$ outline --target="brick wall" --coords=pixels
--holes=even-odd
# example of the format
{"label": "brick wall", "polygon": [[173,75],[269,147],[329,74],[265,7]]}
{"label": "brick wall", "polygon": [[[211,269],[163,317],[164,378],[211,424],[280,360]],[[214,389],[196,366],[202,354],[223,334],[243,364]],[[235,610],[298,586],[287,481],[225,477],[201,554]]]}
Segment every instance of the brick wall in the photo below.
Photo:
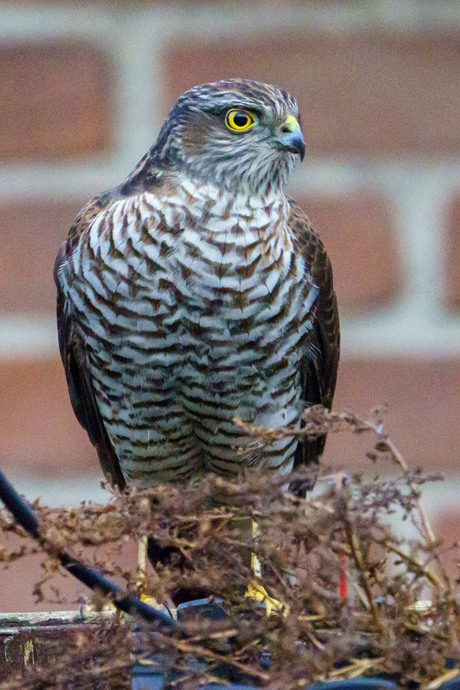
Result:
{"label": "brick wall", "polygon": [[[460,519],[454,500],[442,514],[436,510],[444,491],[455,492],[460,480],[460,260],[460,16],[457,3],[438,1],[287,2],[282,8],[275,2],[231,3],[157,2],[136,4],[108,0],[104,3],[0,4],[0,466],[34,497],[40,493],[55,502],[97,493],[101,475],[93,449],[73,416],[58,355],[54,322],[53,260],[76,211],[88,197],[121,181],[153,141],[164,117],[180,92],[197,83],[229,76],[243,76],[277,83],[291,91],[299,100],[308,156],[294,178],[291,191],[309,212],[331,254],[342,315],[343,354],[335,406],[365,413],[377,404],[388,404],[388,429],[411,465],[447,473],[450,484],[428,490],[429,503],[441,534]],[[325,462],[349,471],[366,466],[361,442],[341,435],[329,440]],[[24,591],[17,600],[12,587],[7,598],[0,596],[0,609],[31,608],[31,597]]]}

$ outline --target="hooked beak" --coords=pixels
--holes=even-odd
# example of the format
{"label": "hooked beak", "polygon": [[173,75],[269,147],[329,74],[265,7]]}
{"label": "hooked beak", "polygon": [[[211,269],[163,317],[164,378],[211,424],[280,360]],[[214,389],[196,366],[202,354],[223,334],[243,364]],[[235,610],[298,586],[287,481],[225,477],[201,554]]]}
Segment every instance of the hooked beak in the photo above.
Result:
{"label": "hooked beak", "polygon": [[278,141],[281,144],[282,148],[291,152],[299,154],[302,161],[303,161],[305,154],[305,141],[298,122],[294,116],[288,115],[281,126]]}

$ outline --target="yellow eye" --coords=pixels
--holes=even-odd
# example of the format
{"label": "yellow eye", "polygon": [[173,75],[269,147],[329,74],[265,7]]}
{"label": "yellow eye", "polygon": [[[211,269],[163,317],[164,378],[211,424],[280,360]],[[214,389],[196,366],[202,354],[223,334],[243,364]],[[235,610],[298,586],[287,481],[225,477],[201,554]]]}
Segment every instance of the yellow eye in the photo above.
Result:
{"label": "yellow eye", "polygon": [[225,119],[226,126],[231,130],[235,132],[242,132],[246,131],[252,127],[255,123],[255,118],[250,112],[243,110],[236,109],[232,109],[227,112]]}

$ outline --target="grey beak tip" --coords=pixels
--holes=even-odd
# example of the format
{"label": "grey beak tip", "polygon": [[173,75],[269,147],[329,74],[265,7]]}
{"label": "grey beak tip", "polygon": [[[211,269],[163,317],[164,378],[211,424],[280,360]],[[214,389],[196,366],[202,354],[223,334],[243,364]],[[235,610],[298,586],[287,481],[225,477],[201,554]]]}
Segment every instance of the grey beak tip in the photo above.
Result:
{"label": "grey beak tip", "polygon": [[303,162],[305,155],[305,144],[303,136],[300,128],[296,128],[294,131],[288,134],[284,134],[280,137],[280,141],[284,148],[289,151],[298,154]]}
{"label": "grey beak tip", "polygon": [[295,152],[299,154],[301,161],[303,161],[305,156],[306,149],[304,140],[301,134],[294,139],[293,139],[291,143],[292,149]]}

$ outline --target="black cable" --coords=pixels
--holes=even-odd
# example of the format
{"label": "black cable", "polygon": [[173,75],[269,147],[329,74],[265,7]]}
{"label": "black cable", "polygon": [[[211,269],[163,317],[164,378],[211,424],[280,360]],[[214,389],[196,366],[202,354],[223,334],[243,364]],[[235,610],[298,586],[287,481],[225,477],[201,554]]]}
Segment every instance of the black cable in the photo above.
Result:
{"label": "black cable", "polygon": [[[56,554],[62,565],[67,571],[92,590],[100,590],[105,596],[109,596],[116,608],[127,613],[138,615],[148,622],[157,622],[171,629],[179,629],[177,622],[164,613],[148,605],[133,595],[124,595],[122,590],[109,580],[71,556],[66,551]],[[29,505],[16,491],[12,485],[0,470],[0,498],[18,523],[36,540],[43,544],[43,539],[39,534],[37,517]]]}

